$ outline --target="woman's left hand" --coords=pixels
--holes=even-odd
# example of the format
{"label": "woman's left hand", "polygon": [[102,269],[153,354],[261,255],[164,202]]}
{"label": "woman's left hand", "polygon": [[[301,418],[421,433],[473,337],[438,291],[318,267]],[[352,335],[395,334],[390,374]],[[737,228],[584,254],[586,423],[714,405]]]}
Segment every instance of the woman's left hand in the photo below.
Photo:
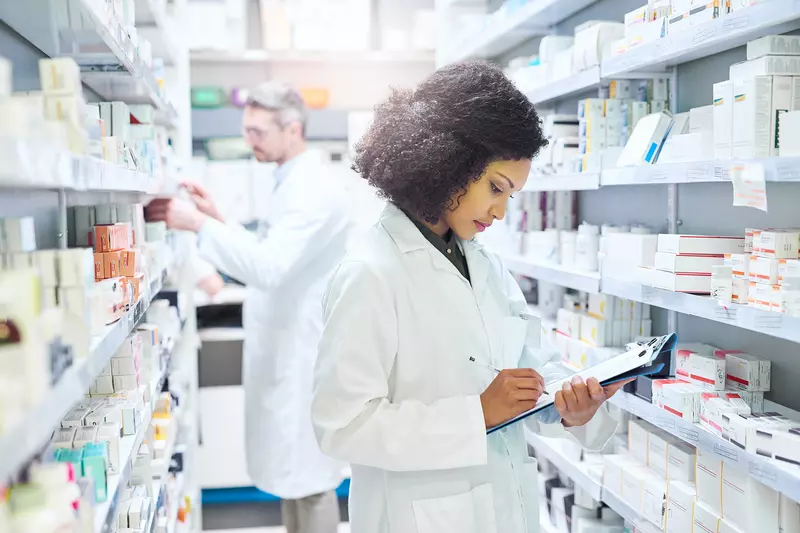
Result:
{"label": "woman's left hand", "polygon": [[564,382],[561,391],[556,392],[554,402],[557,409],[562,418],[562,423],[564,427],[582,426],[589,422],[603,403],[610,398],[621,388],[632,380],[628,380],[602,387],[594,377],[585,382],[578,376],[574,376],[571,382]]}

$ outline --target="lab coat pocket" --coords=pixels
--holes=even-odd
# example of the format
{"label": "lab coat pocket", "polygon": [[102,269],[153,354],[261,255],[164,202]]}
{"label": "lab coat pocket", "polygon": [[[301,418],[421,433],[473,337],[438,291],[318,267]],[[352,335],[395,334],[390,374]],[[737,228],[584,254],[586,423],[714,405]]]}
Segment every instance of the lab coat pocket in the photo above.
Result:
{"label": "lab coat pocket", "polygon": [[503,321],[503,360],[501,364],[503,368],[517,368],[527,339],[528,329],[528,321],[522,318],[516,317],[506,317]]}
{"label": "lab coat pocket", "polygon": [[494,496],[491,483],[487,483],[476,487],[468,492],[446,497],[416,500],[412,504],[418,533],[497,533],[497,529],[494,505]]}

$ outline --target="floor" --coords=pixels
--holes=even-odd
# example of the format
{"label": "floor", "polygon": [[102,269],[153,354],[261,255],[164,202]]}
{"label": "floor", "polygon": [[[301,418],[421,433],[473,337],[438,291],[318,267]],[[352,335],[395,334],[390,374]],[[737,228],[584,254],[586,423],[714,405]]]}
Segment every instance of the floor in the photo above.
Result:
{"label": "floor", "polygon": [[[286,533],[285,528],[281,527],[280,502],[264,502],[243,503],[237,504],[219,504],[203,505],[202,509],[203,515],[202,519],[204,531],[210,533]],[[340,525],[339,533],[349,533],[347,501],[340,498],[339,503],[341,518],[344,522]]]}

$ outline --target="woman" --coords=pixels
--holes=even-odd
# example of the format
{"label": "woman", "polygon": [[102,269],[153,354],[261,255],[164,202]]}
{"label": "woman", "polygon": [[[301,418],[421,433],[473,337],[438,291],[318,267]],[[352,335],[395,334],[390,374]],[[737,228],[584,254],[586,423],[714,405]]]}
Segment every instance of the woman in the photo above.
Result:
{"label": "woman", "polygon": [[[352,464],[351,525],[352,533],[529,533],[539,531],[535,461],[528,458],[522,422],[487,436],[487,430],[534,406],[545,384],[525,339],[538,337],[539,320],[526,314],[527,305],[515,281],[498,260],[472,239],[505,214],[507,199],[524,187],[534,156],[545,143],[534,107],[497,68],[483,62],[468,62],[445,67],[429,77],[414,91],[397,91],[377,109],[373,124],[356,148],[355,167],[389,202],[378,223],[344,260],[330,282],[325,301],[325,325],[317,364],[312,416],[322,451]],[[617,427],[601,405],[619,386],[605,390],[595,381],[577,381],[555,394],[556,411],[525,420],[529,428],[545,436],[573,436],[586,447],[601,449]]]}

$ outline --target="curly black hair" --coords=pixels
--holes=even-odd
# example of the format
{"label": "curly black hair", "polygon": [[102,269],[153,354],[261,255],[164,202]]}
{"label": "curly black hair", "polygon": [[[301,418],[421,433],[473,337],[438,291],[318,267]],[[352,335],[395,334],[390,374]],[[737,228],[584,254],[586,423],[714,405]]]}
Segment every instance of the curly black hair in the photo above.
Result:
{"label": "curly black hair", "polygon": [[432,223],[436,223],[447,210],[455,209],[468,184],[480,178],[487,166],[494,161],[532,159],[546,143],[534,105],[513,84],[498,67],[484,61],[467,61],[441,68],[426,79],[415,90],[393,89],[390,97],[376,107],[374,121],[362,139],[356,144],[353,169],[377,189],[382,197]]}

